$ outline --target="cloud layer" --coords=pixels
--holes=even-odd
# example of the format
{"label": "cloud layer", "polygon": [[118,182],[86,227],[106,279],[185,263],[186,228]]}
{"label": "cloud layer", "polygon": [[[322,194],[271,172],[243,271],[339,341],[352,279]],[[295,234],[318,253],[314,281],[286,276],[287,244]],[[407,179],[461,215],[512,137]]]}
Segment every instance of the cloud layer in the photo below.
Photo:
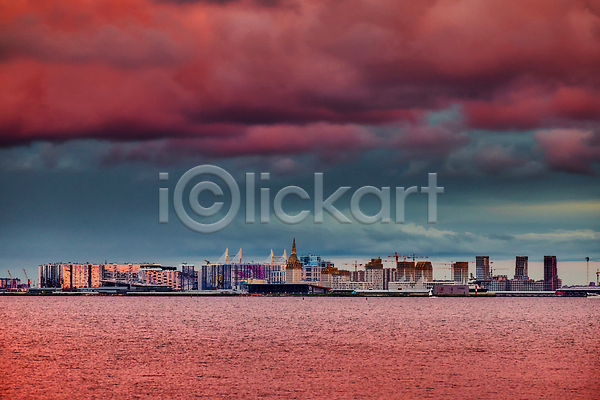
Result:
{"label": "cloud layer", "polygon": [[[59,0],[48,4],[24,0],[4,4],[0,25],[0,145],[13,146],[39,140],[60,141],[90,137],[114,142],[167,140],[157,151],[174,154],[189,148],[209,148],[216,156],[264,155],[314,152],[321,144],[344,151],[359,151],[376,147],[409,149],[444,156],[469,142],[463,133],[473,129],[551,131],[534,137],[552,169],[588,174],[599,160],[596,131],[600,117],[600,7],[589,1],[444,1],[402,2],[381,0],[377,2],[257,1],[194,1],[98,0],[90,2]],[[455,107],[461,115],[451,124],[437,126],[423,122],[428,114]],[[475,160],[491,170],[511,161],[511,157],[496,150]],[[381,139],[373,131],[382,126],[395,133]],[[566,144],[569,151],[555,155]]]}

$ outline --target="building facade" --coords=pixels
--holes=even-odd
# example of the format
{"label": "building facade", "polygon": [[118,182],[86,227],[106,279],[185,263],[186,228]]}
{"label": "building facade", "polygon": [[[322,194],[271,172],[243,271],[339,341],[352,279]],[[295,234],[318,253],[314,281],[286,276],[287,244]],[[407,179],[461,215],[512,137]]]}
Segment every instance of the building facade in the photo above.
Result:
{"label": "building facade", "polygon": [[557,263],[556,256],[544,256],[544,274],[545,290],[550,291],[554,291],[560,288],[559,280],[557,272]]}
{"label": "building facade", "polygon": [[136,264],[130,263],[122,264],[112,263],[103,265],[103,281],[116,284],[120,283],[123,284],[133,284],[139,282],[138,275],[139,270],[142,266],[151,267],[159,267],[159,265],[153,264]]}
{"label": "building facade", "polygon": [[176,267],[149,265],[141,267],[138,271],[138,282],[151,285],[164,286],[168,286],[175,290],[181,290],[179,275],[180,274]]}
{"label": "building facade", "polygon": [[180,283],[179,285],[182,291],[189,291],[198,290],[198,276],[195,270],[194,265],[181,264],[181,271],[179,275]]}
{"label": "building facade", "polygon": [[468,283],[468,262],[454,262],[452,265],[452,280],[459,283],[466,284]]}
{"label": "building facade", "polygon": [[384,268],[383,271],[383,289],[388,291],[388,287],[390,281],[391,282],[397,281],[397,268]]}
{"label": "building facade", "polygon": [[384,290],[384,277],[383,264],[381,258],[371,259],[365,266],[365,281],[373,283],[373,290]]}
{"label": "building facade", "polygon": [[75,290],[79,288],[93,288],[101,286],[101,279],[103,272],[103,266],[96,264],[74,264],[70,263],[68,264],[61,264],[61,288],[64,290]]}
{"label": "building facade", "polygon": [[38,267],[38,280],[40,288],[61,288],[61,277],[60,264],[56,263],[50,263],[48,264],[43,264]]}
{"label": "building facade", "polygon": [[415,282],[415,261],[397,261],[397,281]]}
{"label": "building facade", "polygon": [[491,279],[490,265],[489,260],[489,256],[476,256],[476,279],[479,281],[487,281]]}
{"label": "building facade", "polygon": [[528,256],[516,256],[515,269],[515,274],[514,278],[517,279],[523,280],[527,280],[529,279],[528,274]]}
{"label": "building facade", "polygon": [[285,283],[286,271],[282,265],[276,264],[254,263],[230,263],[226,264],[211,264],[203,265],[198,278],[199,282],[198,285],[203,290],[217,290],[221,289],[228,290],[241,290],[243,285],[247,283],[261,281],[267,283]]}
{"label": "building facade", "polygon": [[293,241],[292,251],[286,263],[286,283],[298,283],[302,282],[302,265],[298,259],[296,249],[295,238]]}
{"label": "building facade", "polygon": [[43,264],[38,267],[39,286],[42,288],[60,288],[63,290],[76,290],[79,288],[95,288],[101,286],[101,282],[103,274],[103,265],[86,263],[85,264],[71,263],[51,263],[49,264]]}
{"label": "building facade", "polygon": [[432,263],[428,261],[423,262],[417,262],[415,269],[415,281],[419,281],[428,282],[433,281],[433,270]]}

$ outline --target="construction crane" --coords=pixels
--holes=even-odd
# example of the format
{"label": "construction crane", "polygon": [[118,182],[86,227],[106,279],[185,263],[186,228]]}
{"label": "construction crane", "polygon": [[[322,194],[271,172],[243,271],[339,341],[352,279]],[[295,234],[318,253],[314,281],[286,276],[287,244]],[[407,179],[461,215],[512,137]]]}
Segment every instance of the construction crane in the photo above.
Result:
{"label": "construction crane", "polygon": [[398,260],[400,256],[399,256],[397,252],[394,252],[394,255],[389,255],[388,258],[395,258],[396,262],[397,265],[398,261]]}
{"label": "construction crane", "polygon": [[597,269],[596,275],[597,279],[596,286],[600,286],[600,269]]}
{"label": "construction crane", "polygon": [[396,257],[403,257],[405,262],[407,258],[412,258],[414,263],[417,257],[418,258],[429,258],[426,256],[418,256],[415,254],[412,254],[408,255],[399,255]]}
{"label": "construction crane", "polygon": [[32,287],[31,286],[31,282],[28,277],[24,268],[23,267],[23,271],[25,275],[27,282],[28,288]]}
{"label": "construction crane", "polygon": [[588,286],[590,282],[589,277],[589,263],[590,257],[585,257],[587,264],[586,270],[587,274],[586,281],[586,286]]}
{"label": "construction crane", "polygon": [[492,264],[495,262],[492,262],[494,261],[490,262],[490,277],[491,277],[495,276],[493,274],[494,270],[510,270],[510,268],[493,268]]}
{"label": "construction crane", "polygon": [[363,267],[363,264],[358,264],[358,262],[356,259],[354,263],[344,263],[341,265],[353,265],[355,268],[355,272],[357,271],[358,267],[359,266]]}
{"label": "construction crane", "polygon": [[8,274],[10,278],[10,288],[12,289],[14,285],[14,282],[11,274],[9,270],[7,270],[8,272]]}

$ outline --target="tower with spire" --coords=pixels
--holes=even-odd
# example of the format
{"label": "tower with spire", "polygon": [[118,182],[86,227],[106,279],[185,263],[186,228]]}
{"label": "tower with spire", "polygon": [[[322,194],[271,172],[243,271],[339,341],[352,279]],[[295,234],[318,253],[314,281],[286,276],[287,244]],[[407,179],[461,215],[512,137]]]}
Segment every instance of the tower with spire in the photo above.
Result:
{"label": "tower with spire", "polygon": [[286,265],[286,283],[297,283],[302,282],[302,265],[298,259],[296,250],[295,237],[293,241],[292,250],[290,256],[287,260]]}

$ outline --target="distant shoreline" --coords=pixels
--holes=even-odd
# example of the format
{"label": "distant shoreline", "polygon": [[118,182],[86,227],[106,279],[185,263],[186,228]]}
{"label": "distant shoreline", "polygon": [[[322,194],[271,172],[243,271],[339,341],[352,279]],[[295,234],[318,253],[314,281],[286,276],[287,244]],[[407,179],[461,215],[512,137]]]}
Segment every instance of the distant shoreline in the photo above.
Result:
{"label": "distant shoreline", "polygon": [[[104,296],[147,297],[257,297],[429,297],[428,293],[406,293],[361,292],[357,293],[345,292],[336,292],[324,294],[298,294],[290,293],[284,294],[280,293],[268,294],[252,294],[236,292],[141,292],[115,293],[93,293],[71,292],[30,293],[24,292],[2,292],[0,296],[13,297],[38,297],[42,296],[63,297],[83,296],[98,297]],[[553,292],[542,293],[538,292],[527,293],[521,292],[504,293],[486,292],[488,293],[452,294],[442,294],[434,296],[436,297],[468,297],[472,298],[509,297],[585,297],[587,292],[574,292],[572,295],[562,296],[557,295]]]}

